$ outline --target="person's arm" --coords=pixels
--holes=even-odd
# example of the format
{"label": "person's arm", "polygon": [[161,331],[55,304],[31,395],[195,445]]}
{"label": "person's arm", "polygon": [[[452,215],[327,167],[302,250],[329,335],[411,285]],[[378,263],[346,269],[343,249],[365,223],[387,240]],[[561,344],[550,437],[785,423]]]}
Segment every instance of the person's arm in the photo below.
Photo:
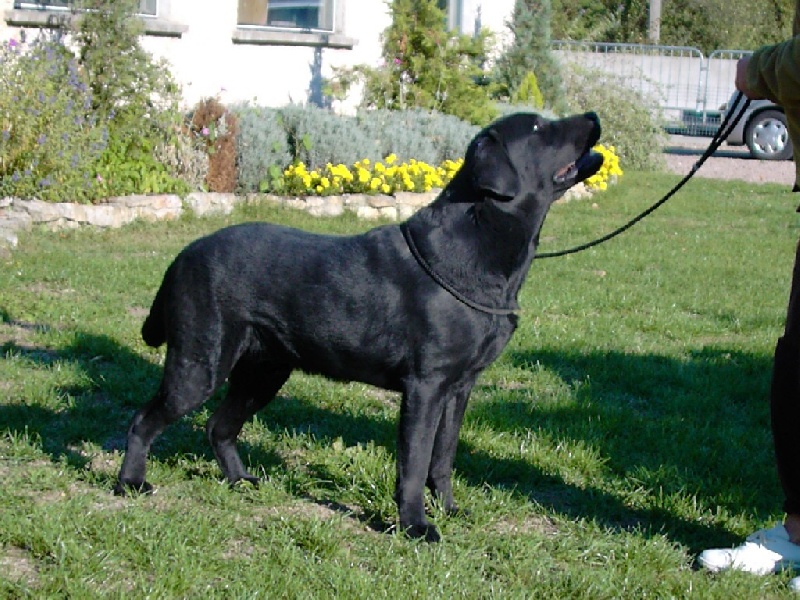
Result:
{"label": "person's arm", "polygon": [[800,36],[796,36],[777,45],[762,47],[751,56],[741,59],[737,64],[735,86],[747,96],[753,99],[767,98],[784,107],[784,109],[800,107]]}

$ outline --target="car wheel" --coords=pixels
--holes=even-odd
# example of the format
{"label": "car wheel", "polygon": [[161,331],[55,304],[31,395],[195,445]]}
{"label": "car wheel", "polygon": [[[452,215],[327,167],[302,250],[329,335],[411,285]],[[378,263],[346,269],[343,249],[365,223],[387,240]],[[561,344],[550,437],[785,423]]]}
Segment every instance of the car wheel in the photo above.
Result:
{"label": "car wheel", "polygon": [[785,115],[781,112],[773,110],[766,110],[754,116],[747,126],[745,134],[745,141],[753,157],[764,160],[783,160],[790,159],[793,154],[793,149],[787,128]]}

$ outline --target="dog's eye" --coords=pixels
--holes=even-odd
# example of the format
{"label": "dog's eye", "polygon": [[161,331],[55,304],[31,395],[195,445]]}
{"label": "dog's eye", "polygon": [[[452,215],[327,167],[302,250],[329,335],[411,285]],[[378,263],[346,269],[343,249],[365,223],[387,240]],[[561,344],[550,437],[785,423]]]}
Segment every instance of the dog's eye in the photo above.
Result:
{"label": "dog's eye", "polygon": [[532,126],[532,132],[535,133],[539,131],[540,130],[540,126],[538,122],[535,122]]}

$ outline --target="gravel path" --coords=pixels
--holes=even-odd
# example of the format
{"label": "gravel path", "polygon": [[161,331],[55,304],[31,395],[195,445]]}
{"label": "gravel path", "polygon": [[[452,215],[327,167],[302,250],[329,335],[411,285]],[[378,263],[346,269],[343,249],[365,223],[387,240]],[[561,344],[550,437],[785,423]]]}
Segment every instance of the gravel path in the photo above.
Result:
{"label": "gravel path", "polygon": [[[742,180],[754,183],[777,183],[787,185],[791,190],[795,177],[794,161],[766,161],[753,159],[745,146],[730,146],[723,144],[717,152],[705,162],[695,175],[699,177]],[[681,175],[687,174],[709,145],[712,138],[671,135],[665,150],[664,155],[668,170]]]}

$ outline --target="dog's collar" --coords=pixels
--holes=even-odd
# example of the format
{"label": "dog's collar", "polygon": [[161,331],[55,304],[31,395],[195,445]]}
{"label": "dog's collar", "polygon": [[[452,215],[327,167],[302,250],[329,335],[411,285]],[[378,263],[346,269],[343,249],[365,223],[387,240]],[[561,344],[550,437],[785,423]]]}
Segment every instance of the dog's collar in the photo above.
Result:
{"label": "dog's collar", "polygon": [[433,270],[431,266],[425,259],[420,252],[414,241],[406,222],[400,224],[400,229],[411,253],[422,268],[437,284],[448,292],[459,301],[469,307],[477,311],[493,315],[518,315],[522,310],[518,308],[498,308],[486,306],[472,300],[464,295]]}

